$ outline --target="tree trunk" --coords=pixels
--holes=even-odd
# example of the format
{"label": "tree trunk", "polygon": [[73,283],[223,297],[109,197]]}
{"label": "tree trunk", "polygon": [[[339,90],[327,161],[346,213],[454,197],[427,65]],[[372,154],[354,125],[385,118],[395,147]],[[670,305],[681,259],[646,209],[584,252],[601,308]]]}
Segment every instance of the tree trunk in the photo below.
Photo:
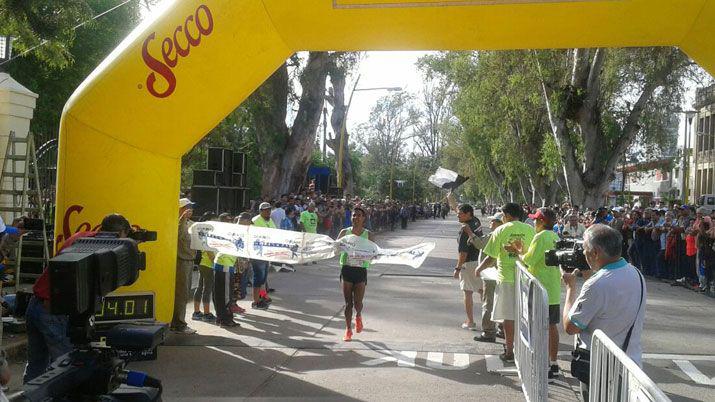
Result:
{"label": "tree trunk", "polygon": [[262,196],[272,196],[280,194],[277,184],[283,175],[281,160],[283,156],[288,135],[288,128],[286,122],[287,105],[289,90],[289,78],[287,66],[284,62],[273,75],[252,94],[247,104],[251,111],[255,124],[256,142],[261,153],[261,166],[263,173],[261,191]]}
{"label": "tree trunk", "polygon": [[324,103],[329,56],[327,52],[310,52],[307,63],[301,74],[300,79],[302,90],[298,111],[292,127],[290,136],[287,142],[281,165],[283,173],[279,182],[279,194],[297,190],[304,184],[311,159],[314,142]]}
{"label": "tree trunk", "polygon": [[347,126],[342,134],[341,129],[346,116],[345,92],[346,78],[345,70],[338,68],[332,68],[329,73],[332,86],[332,93],[329,101],[333,108],[331,115],[331,125],[334,135],[327,143],[335,155],[336,162],[335,169],[338,170],[338,157],[341,140],[341,135],[346,135],[343,142],[342,181],[344,194],[355,195],[355,183],[351,159],[349,155],[349,139]]}

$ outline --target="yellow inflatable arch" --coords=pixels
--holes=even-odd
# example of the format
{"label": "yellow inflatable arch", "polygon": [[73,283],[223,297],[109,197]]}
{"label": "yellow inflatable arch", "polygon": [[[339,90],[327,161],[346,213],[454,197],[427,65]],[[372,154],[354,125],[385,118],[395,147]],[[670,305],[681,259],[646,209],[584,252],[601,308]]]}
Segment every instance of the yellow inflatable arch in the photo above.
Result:
{"label": "yellow inflatable arch", "polygon": [[436,50],[653,46],[678,46],[709,71],[715,73],[715,0],[450,0],[176,0],[132,32],[72,95],[63,112],[60,133],[56,229],[58,245],[75,231],[94,227],[108,211],[124,213],[133,224],[158,231],[160,241],[146,245],[149,268],[131,289],[156,291],[156,317],[169,322],[173,307],[181,156],[261,84],[292,53],[303,50]]}

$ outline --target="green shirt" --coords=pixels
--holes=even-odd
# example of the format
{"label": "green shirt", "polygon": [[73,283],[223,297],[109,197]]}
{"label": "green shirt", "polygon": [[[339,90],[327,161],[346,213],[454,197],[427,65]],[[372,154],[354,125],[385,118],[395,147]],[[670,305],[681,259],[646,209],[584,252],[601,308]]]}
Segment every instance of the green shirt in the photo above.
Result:
{"label": "green shirt", "polygon": [[518,221],[512,221],[500,226],[491,234],[487,243],[483,250],[485,254],[497,260],[497,268],[498,272],[497,279],[498,283],[514,283],[515,279],[515,270],[517,258],[517,254],[512,254],[503,249],[505,246],[519,239],[524,245],[530,244],[534,235],[534,227]]}
{"label": "green shirt", "polygon": [[276,228],[275,224],[273,223],[272,219],[265,220],[261,215],[258,215],[253,218],[252,217],[252,221],[255,226],[267,228]]}
{"label": "green shirt", "polygon": [[545,263],[545,252],[554,249],[559,238],[553,231],[548,229],[540,232],[535,235],[526,253],[522,258],[528,268],[529,272],[537,278],[547,291],[549,305],[556,305],[560,304],[561,298],[561,274],[558,267],[548,266]]}
{"label": "green shirt", "polygon": [[[214,264],[222,266],[225,272],[234,272],[234,266],[238,257],[233,256],[228,254],[220,253],[220,252],[215,255]],[[214,266],[214,270],[216,270],[216,266]]]}
{"label": "green shirt", "polygon": [[304,227],[306,232],[311,233],[317,233],[318,217],[315,212],[310,212],[306,210],[301,213],[300,217],[300,221]]}

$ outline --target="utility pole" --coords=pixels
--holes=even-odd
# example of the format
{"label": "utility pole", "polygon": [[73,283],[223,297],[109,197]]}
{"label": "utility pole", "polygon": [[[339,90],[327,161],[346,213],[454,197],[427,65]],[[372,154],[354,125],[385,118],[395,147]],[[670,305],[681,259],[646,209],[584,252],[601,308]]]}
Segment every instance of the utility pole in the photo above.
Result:
{"label": "utility pole", "polygon": [[413,158],[413,171],[412,190],[412,202],[414,205],[415,201],[416,197],[415,198],[416,192],[416,158],[414,153],[412,154]]}
{"label": "utility pole", "polygon": [[392,202],[393,198],[393,186],[394,166],[394,159],[391,164],[390,171],[390,181],[389,185],[390,193],[390,199]]}
{"label": "utility pole", "polygon": [[327,129],[327,109],[325,106],[323,109],[323,130],[322,151],[322,162],[324,163],[326,160],[326,151]]}

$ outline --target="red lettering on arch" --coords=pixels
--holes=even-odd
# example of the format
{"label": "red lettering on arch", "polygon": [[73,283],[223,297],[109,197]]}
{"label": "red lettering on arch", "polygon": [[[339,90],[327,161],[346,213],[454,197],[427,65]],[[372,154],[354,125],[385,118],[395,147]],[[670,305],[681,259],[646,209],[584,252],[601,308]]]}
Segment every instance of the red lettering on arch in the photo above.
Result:
{"label": "red lettering on arch", "polygon": [[[173,69],[179,64],[180,58],[184,58],[189,56],[191,48],[199,46],[203,38],[211,34],[214,29],[214,19],[210,9],[207,5],[201,4],[192,15],[188,15],[185,19],[183,25],[177,25],[172,34],[162,39],[160,48],[162,57],[155,57],[150,53],[149,46],[156,38],[156,32],[152,32],[144,41],[142,49],[142,59],[151,72],[147,75],[146,84],[147,91],[153,96],[160,98],[165,98],[173,94],[177,86],[177,79]],[[156,86],[158,75],[166,82],[166,89],[162,91],[157,90]],[[196,33],[196,37],[192,35],[192,31]],[[186,43],[186,47],[182,47],[182,43]]]}

